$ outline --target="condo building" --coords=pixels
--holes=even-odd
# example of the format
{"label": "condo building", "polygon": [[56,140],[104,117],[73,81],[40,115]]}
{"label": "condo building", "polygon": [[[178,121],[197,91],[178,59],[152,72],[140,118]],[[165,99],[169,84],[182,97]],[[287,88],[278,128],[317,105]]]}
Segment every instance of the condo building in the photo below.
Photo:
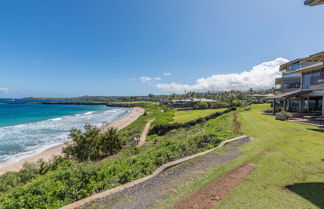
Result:
{"label": "condo building", "polygon": [[310,56],[294,60],[280,66],[280,70],[283,76],[275,80],[276,87],[281,93],[271,97],[273,100],[273,104],[274,112],[278,112],[280,108],[290,112],[311,112],[320,115],[324,116],[324,51]]}

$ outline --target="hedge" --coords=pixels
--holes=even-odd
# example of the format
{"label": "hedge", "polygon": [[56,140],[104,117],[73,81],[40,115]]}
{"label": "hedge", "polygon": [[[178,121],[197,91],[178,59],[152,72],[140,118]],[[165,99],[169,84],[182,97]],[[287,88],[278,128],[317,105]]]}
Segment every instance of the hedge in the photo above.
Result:
{"label": "hedge", "polygon": [[236,107],[232,107],[222,112],[216,112],[210,115],[193,120],[189,121],[190,122],[180,123],[163,124],[159,124],[155,126],[149,131],[148,135],[152,135],[156,134],[160,136],[164,135],[170,131],[175,129],[184,128],[189,128],[192,126],[203,123],[211,119],[214,119],[222,115],[236,110]]}

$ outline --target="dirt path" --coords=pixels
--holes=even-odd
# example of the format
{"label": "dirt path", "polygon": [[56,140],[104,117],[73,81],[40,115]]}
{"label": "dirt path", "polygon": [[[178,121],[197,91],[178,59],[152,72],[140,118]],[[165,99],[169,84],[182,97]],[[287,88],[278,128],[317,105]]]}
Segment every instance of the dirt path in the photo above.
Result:
{"label": "dirt path", "polygon": [[225,174],[219,178],[215,181],[208,184],[196,192],[193,193],[187,197],[181,200],[175,205],[174,209],[212,209],[215,204],[227,195],[230,191],[236,187],[242,182],[243,182],[248,175],[255,169],[255,165],[251,164],[244,164],[236,168]]}
{"label": "dirt path", "polygon": [[139,147],[143,145],[146,141],[147,135],[150,128],[151,124],[154,120],[155,119],[151,120],[146,124],[146,125],[143,131],[139,141],[137,145],[137,147]]}
{"label": "dirt path", "polygon": [[226,152],[219,154],[210,153],[202,157],[197,158],[182,164],[178,165],[166,170],[160,174],[142,183],[126,189],[86,205],[85,205],[80,208],[101,209],[111,209],[109,208],[118,209],[139,209],[150,208],[156,204],[157,202],[163,200],[168,195],[173,193],[177,185],[183,184],[187,181],[196,176],[207,174],[208,169],[216,167],[241,155],[242,154],[237,148],[250,140],[246,137],[239,140],[226,146]]}

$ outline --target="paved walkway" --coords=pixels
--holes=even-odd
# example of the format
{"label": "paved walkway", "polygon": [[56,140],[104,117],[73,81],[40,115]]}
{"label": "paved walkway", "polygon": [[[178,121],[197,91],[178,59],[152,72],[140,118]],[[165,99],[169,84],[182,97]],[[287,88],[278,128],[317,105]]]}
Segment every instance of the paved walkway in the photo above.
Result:
{"label": "paved walkway", "polygon": [[139,141],[137,145],[137,147],[139,147],[143,145],[144,144],[145,144],[148,132],[150,128],[151,123],[156,119],[153,119],[149,121],[146,125],[143,131]]}
{"label": "paved walkway", "polygon": [[242,154],[237,148],[250,140],[246,137],[240,139],[233,143],[226,145],[228,151],[217,155],[212,152],[204,156],[194,159],[182,164],[175,166],[164,171],[158,175],[148,180],[134,186],[108,196],[102,199],[98,199],[90,204],[83,205],[81,208],[96,209],[142,209],[151,208],[155,204],[174,192],[176,186],[184,183],[194,177],[204,175],[208,172],[208,169],[216,167],[226,162],[234,159]]}

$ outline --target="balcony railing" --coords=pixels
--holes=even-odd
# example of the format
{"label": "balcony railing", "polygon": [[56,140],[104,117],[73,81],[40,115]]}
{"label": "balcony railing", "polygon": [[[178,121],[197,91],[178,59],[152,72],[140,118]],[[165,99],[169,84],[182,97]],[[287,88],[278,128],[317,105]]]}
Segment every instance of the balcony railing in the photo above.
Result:
{"label": "balcony railing", "polygon": [[299,89],[301,85],[300,86],[300,82],[299,84],[295,83],[293,83],[291,84],[283,85],[283,87],[282,85],[283,89]]}
{"label": "balcony railing", "polygon": [[293,90],[300,89],[301,85],[300,83],[291,83],[287,84],[282,84],[280,88],[277,89],[281,91]]}

